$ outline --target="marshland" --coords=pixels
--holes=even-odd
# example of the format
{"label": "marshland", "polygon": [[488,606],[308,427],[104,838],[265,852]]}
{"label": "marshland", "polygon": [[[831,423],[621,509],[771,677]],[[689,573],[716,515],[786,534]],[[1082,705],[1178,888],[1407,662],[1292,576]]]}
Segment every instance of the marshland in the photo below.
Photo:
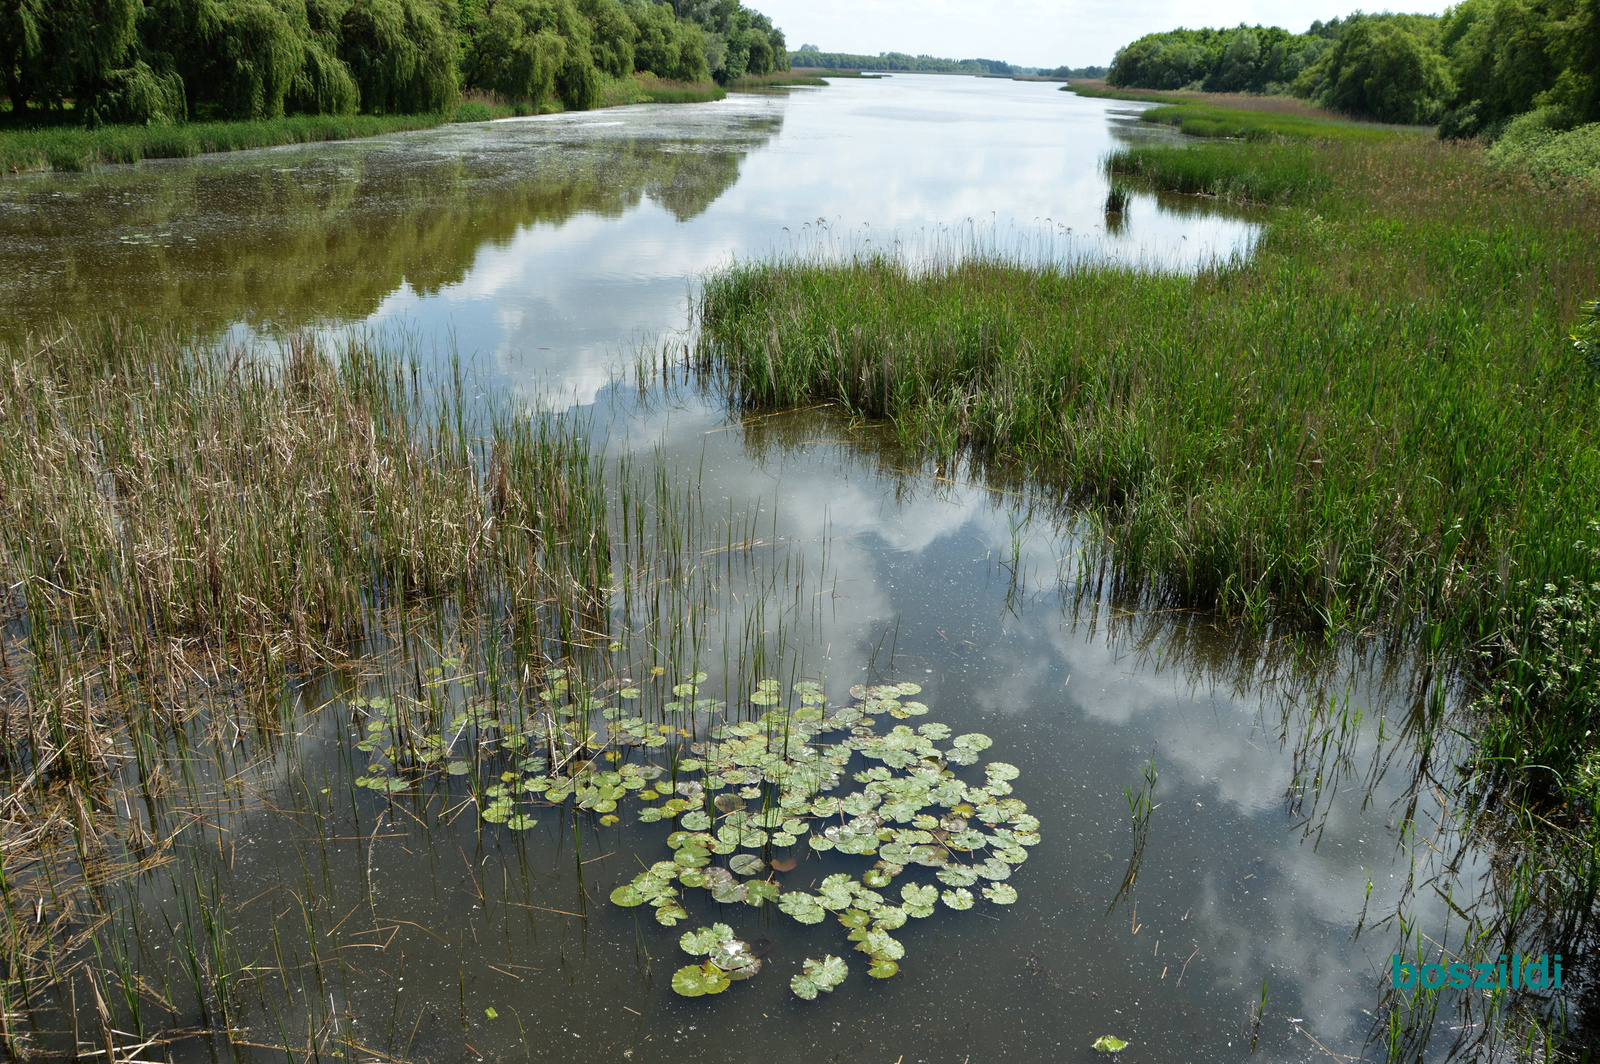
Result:
{"label": "marshland", "polygon": [[[0,186],[0,513],[5,1051],[21,1059],[543,1060],[1090,1059],[1123,1041],[1125,1060],[1558,1059],[1591,1038],[1596,874],[1585,707],[1593,620],[1596,383],[1569,338],[1596,292],[1596,199],[1492,170],[1479,149],[1417,135],[1197,143],[1128,102],[1063,94],[1052,83],[901,76],[665,105],[448,126],[354,141],[11,178]],[[1391,990],[1391,961],[1473,960],[1562,953],[1561,991]]]}

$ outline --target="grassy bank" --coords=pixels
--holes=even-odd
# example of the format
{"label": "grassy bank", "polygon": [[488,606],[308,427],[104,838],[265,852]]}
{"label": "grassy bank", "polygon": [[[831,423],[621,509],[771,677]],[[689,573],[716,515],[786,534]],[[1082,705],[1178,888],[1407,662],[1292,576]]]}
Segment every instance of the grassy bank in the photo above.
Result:
{"label": "grassy bank", "polygon": [[[917,274],[892,260],[747,262],[709,279],[697,311],[705,330],[700,362],[742,407],[771,408],[831,401],[863,416],[890,419],[911,446],[1026,465],[1093,513],[1118,572],[1164,601],[1347,630],[1376,626],[1440,652],[1479,654],[1495,682],[1479,733],[1486,761],[1502,776],[1590,811],[1593,796],[1574,788],[1600,720],[1592,664],[1600,655],[1600,624],[1546,622],[1596,612],[1595,500],[1600,497],[1600,383],[1566,337],[1584,305],[1600,291],[1600,196],[1558,196],[1487,170],[1479,151],[1409,136],[1384,142],[1264,142],[1127,150],[1110,161],[1121,180],[1282,204],[1252,256],[1181,276],[1109,266],[1038,267],[999,260],[968,261]],[[1582,664],[1582,684],[1544,677],[1556,660]],[[1575,590],[1579,605],[1554,605],[1547,587]]]}
{"label": "grassy bank", "polygon": [[1199,137],[1245,139],[1329,139],[1379,141],[1404,133],[1432,133],[1432,127],[1408,127],[1361,121],[1288,97],[1267,97],[1234,94],[1111,89],[1100,83],[1073,82],[1062,89],[1085,97],[1133,100],[1163,104],[1140,113],[1142,121],[1172,126],[1189,135]]}
{"label": "grassy bank", "polygon": [[[203,154],[306,143],[364,138],[390,133],[433,128],[448,122],[474,122],[536,113],[529,108],[474,95],[447,113],[388,116],[364,115],[297,115],[271,120],[232,122],[197,122],[163,126],[104,126],[95,130],[73,125],[53,125],[30,129],[0,129],[0,174],[45,170],[78,171],[109,163],[135,163],[146,159],[191,157]],[[637,75],[631,78],[605,79],[601,92],[602,107],[645,103],[699,103],[724,99],[726,90],[710,81],[694,83]],[[560,112],[559,101],[551,101],[537,113]]]}
{"label": "grassy bank", "polygon": [[394,132],[432,128],[450,120],[447,113],[393,116],[353,115],[349,116],[299,115],[270,120],[234,122],[198,122],[167,126],[107,126],[96,129],[57,126],[37,129],[0,131],[0,171],[11,173],[35,170],[82,170],[103,163],[134,163],[145,159],[190,157],[207,153],[369,137]]}

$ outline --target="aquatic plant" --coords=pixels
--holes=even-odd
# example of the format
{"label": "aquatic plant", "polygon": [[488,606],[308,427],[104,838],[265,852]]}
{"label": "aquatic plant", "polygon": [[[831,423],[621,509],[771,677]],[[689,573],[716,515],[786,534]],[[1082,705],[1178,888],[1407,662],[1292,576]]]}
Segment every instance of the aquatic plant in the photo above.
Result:
{"label": "aquatic plant", "polygon": [[[954,769],[976,765],[993,741],[981,733],[957,734],[940,722],[876,730],[880,715],[904,721],[929,713],[915,682],[852,687],[850,704],[828,712],[822,684],[804,680],[791,687],[794,705],[784,706],[779,682],[761,679],[747,695],[751,719],[729,719],[724,701],[696,697],[707,675],[696,672],[669,686],[655,678],[666,700],[658,717],[629,709],[643,688],[629,681],[610,694],[596,694],[562,669],[551,669],[537,695],[547,708],[517,722],[495,717],[485,703],[459,709],[436,734],[416,733],[389,699],[355,700],[373,716],[359,747],[375,756],[356,784],[385,793],[407,790],[419,772],[467,775],[474,767],[459,751],[476,758],[481,819],[517,831],[534,825],[534,808],[573,802],[576,808],[604,816],[632,797],[639,822],[676,824],[664,840],[672,853],[610,892],[611,902],[624,907],[651,906],[657,922],[670,927],[688,919],[683,892],[704,889],[717,904],[772,905],[801,924],[816,924],[833,915],[870,962],[869,975],[882,979],[896,974],[906,948],[890,932],[934,913],[939,902],[955,912],[972,909],[980,897],[995,905],[1013,904],[1018,892],[1007,881],[1039,840],[1039,822],[1011,792],[1020,770],[1000,760],[986,763],[981,784],[961,780]],[[672,987],[685,996],[716,994],[761,966],[725,924],[683,935],[682,948],[708,960],[677,972]],[[797,850],[876,859],[859,877],[839,871],[824,878],[815,893],[783,888],[779,877],[797,863],[773,855]],[[795,987],[803,998],[832,988],[824,972]],[[857,758],[865,764],[850,775],[860,788],[835,795]],[[915,869],[924,869],[946,889],[909,879]],[[887,890],[903,876],[897,896]],[[642,756],[624,761],[628,748]]]}

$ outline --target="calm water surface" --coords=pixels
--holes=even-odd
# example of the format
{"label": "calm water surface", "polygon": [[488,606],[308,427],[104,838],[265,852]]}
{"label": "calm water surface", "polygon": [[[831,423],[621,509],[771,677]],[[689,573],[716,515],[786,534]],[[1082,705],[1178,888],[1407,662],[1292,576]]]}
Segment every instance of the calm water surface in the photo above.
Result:
{"label": "calm water surface", "polygon": [[[994,739],[989,755],[1021,768],[1014,791],[1042,821],[1043,841],[1012,877],[1020,901],[912,922],[899,977],[873,982],[833,921],[807,928],[767,911],[690,900],[690,922],[671,930],[605,901],[610,890],[669,853],[653,825],[604,827],[555,808],[518,836],[439,800],[342,799],[355,772],[343,717],[314,711],[335,688],[308,689],[303,729],[237,777],[220,814],[229,855],[225,890],[239,952],[273,971],[311,963],[277,944],[312,910],[343,974],[265,990],[285,999],[257,1018],[250,1041],[269,1046],[318,1025],[353,1022],[363,1044],[401,1058],[434,1060],[982,1062],[1091,1059],[1098,1035],[1129,1039],[1124,1061],[1233,1061],[1369,1056],[1401,914],[1440,941],[1460,923],[1429,881],[1462,845],[1411,741],[1415,678],[1358,645],[1297,665],[1292,642],[1235,636],[1201,618],[1114,599],[1084,566],[1082,533],[1026,487],[911,461],[875,431],[817,411],[741,422],[693,387],[613,385],[637,345],[682,331],[696,277],[739,256],[879,250],[947,257],[985,249],[1037,259],[1102,258],[1174,270],[1249,250],[1255,219],[1138,195],[1123,226],[1107,230],[1099,158],[1118,143],[1167,135],[1138,125],[1119,104],[1075,98],[1046,83],[900,76],[689,107],[642,107],[0,183],[0,308],[12,335],[110,311],[252,337],[292,328],[365,326],[403,336],[427,357],[459,350],[494,387],[585,410],[611,456],[667,465],[701,504],[700,528],[759,527],[791,595],[786,652],[802,675],[825,677],[832,699],[862,680],[916,680],[935,720]],[[715,998],[681,999],[669,987],[681,931],[719,918],[768,946],[766,973]],[[710,689],[738,679],[726,653],[741,590],[734,580],[701,637]],[[854,973],[832,997],[802,1003],[786,986],[804,956],[847,956]],[[1136,850],[1125,793],[1158,772],[1148,845]],[[1479,891],[1488,860],[1468,847],[1452,877],[1460,906]],[[833,854],[786,874],[791,889],[853,865]],[[154,879],[137,895],[149,927],[172,900]],[[192,1041],[172,1051],[199,1061],[207,1051]]]}

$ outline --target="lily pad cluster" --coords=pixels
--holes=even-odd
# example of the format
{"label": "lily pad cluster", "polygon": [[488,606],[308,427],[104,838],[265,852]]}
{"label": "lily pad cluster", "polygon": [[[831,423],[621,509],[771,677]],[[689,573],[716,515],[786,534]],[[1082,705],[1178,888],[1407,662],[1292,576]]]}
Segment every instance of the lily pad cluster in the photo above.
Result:
{"label": "lily pad cluster", "polygon": [[674,975],[672,982],[674,990],[683,996],[694,997],[723,992],[731,983],[753,977],[761,970],[761,962],[747,942],[737,939],[733,930],[727,924],[717,923],[685,934],[680,939],[680,946],[686,953],[707,958],[701,964],[682,967]]}
{"label": "lily pad cluster", "polygon": [[[950,766],[975,764],[992,741],[978,733],[954,736],[946,725],[934,723],[876,731],[878,713],[902,718],[923,715],[927,708],[906,698],[921,691],[915,683],[852,688],[855,704],[828,714],[819,684],[797,684],[798,708],[768,710],[751,720],[718,725],[677,764],[681,807],[669,802],[640,811],[641,822],[676,818],[678,828],[666,837],[674,859],[659,861],[613,892],[612,901],[622,906],[652,905],[657,920],[668,927],[687,918],[681,891],[704,888],[719,904],[775,905],[800,923],[815,924],[834,916],[869,962],[868,975],[884,979],[897,973],[906,948],[891,932],[944,908],[970,910],[980,897],[994,904],[1012,904],[1018,893],[1007,881],[1038,841],[1038,822],[1011,793],[1018,769],[1004,762],[987,763],[982,784],[963,781]],[[876,859],[859,877],[841,872],[827,876],[812,890],[784,889],[778,877],[795,867],[794,859],[775,856],[797,847]],[[837,984],[824,975],[801,976],[793,983],[796,993],[809,999]],[[923,868],[941,885],[904,881],[894,890],[896,879]],[[850,776],[860,787],[839,795],[848,768],[858,756],[866,765]],[[776,691],[765,680],[756,695]]]}
{"label": "lily pad cluster", "polygon": [[[624,679],[600,694],[556,668],[534,689],[535,707],[470,697],[471,678],[455,680],[469,696],[433,729],[422,727],[387,698],[352,701],[369,717],[360,747],[373,757],[359,784],[386,793],[402,792],[430,773],[470,777],[483,821],[522,831],[535,825],[537,809],[570,802],[615,824],[631,798],[641,823],[666,823],[671,860],[659,860],[610,893],[618,906],[652,906],[656,921],[670,927],[688,919],[684,891],[705,890],[718,904],[771,905],[802,924],[837,919],[877,979],[896,975],[906,950],[893,932],[942,908],[963,912],[982,901],[1007,906],[1018,898],[1009,878],[1039,840],[1039,822],[1011,792],[1020,770],[1000,760],[983,764],[981,781],[964,779],[956,770],[978,765],[992,740],[981,733],[956,734],[941,722],[902,723],[928,714],[915,682],[852,687],[850,704],[830,710],[821,683],[803,680],[786,693],[776,680],[763,679],[748,691],[737,715],[722,701],[699,697],[704,672],[669,680],[656,668],[646,686]],[[685,997],[718,993],[761,968],[726,924],[685,934],[683,948],[705,960],[677,971],[672,987]],[[833,990],[848,969],[843,960],[831,956],[807,962],[791,986],[804,999]],[[862,858],[867,867],[789,885],[784,880],[809,852]]]}

